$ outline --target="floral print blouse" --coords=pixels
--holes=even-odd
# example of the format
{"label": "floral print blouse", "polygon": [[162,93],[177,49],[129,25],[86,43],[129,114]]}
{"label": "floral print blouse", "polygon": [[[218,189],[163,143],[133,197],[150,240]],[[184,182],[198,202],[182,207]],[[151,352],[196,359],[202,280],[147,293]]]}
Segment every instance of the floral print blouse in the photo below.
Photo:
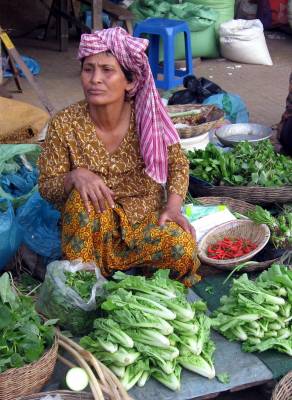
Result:
{"label": "floral print blouse", "polygon": [[[139,222],[150,212],[160,210],[163,206],[165,199],[163,186],[150,178],[145,172],[145,166],[140,153],[139,140],[135,127],[135,117],[133,111],[129,130],[118,148],[112,154],[107,151],[102,142],[96,135],[95,126],[89,114],[87,101],[83,100],[68,107],[54,116],[49,125],[48,132],[39,161],[40,176],[39,181],[39,190],[42,196],[61,210],[66,200],[66,195],[64,189],[64,177],[69,171],[81,167],[86,168],[100,176],[108,187],[115,192],[115,201],[122,206],[131,223]],[[175,193],[184,198],[187,193],[189,168],[188,161],[181,148],[180,144],[175,144],[168,147],[168,179],[166,187],[168,193]]]}

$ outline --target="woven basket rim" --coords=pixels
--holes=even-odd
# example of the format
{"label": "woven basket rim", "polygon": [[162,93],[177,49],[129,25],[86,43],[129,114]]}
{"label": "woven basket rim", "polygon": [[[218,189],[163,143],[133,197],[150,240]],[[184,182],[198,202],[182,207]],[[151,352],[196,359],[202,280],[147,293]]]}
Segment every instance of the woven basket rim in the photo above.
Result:
{"label": "woven basket rim", "polygon": [[84,398],[84,400],[93,400],[93,397],[91,393],[87,392],[78,392],[78,393],[66,390],[58,390],[54,391],[42,392],[24,396],[16,399],[14,400],[38,400],[42,397],[50,395],[55,396],[59,394],[65,400],[80,400]]}
{"label": "woven basket rim", "polygon": [[[267,225],[263,224],[259,225],[250,220],[233,220],[216,226],[207,232],[201,239],[198,244],[198,256],[202,263],[209,265],[216,266],[234,266],[249,260],[262,250],[270,239],[270,231]],[[216,234],[217,231],[228,229],[230,227],[231,229],[233,225],[244,226],[250,225],[262,230],[263,237],[257,248],[245,255],[234,259],[222,260],[215,260],[207,256],[204,247],[207,240],[211,237]]]}
{"label": "woven basket rim", "polygon": [[215,105],[191,104],[185,104],[183,105],[171,105],[167,106],[167,111],[171,113],[172,112],[179,111],[202,110],[202,114],[206,113],[207,116],[213,112],[217,113],[216,119],[211,120],[204,123],[183,128],[176,128],[181,138],[182,139],[195,137],[207,132],[215,128],[218,123],[224,121],[224,111]]}
{"label": "woven basket rim", "polygon": [[196,200],[200,202],[204,205],[210,204],[211,205],[223,204],[230,208],[239,213],[243,212],[243,209],[250,210],[254,210],[256,206],[255,205],[242,200],[231,198],[233,197],[223,196],[204,196],[200,197],[196,197]]}
{"label": "woven basket rim", "polygon": [[[0,395],[3,394],[3,388],[9,387],[9,393],[5,393],[5,400],[14,400],[21,397],[38,391],[50,378],[54,368],[57,357],[58,349],[58,338],[55,336],[52,344],[43,354],[41,358],[34,362],[30,363],[18,368],[11,368],[5,371],[0,374]],[[27,391],[23,393],[23,383]],[[16,384],[13,386],[13,381]]]}
{"label": "woven basket rim", "polygon": [[273,391],[271,400],[291,400],[292,398],[292,371],[289,371],[276,385]]}
{"label": "woven basket rim", "polygon": [[288,185],[280,187],[269,187],[247,186],[224,186],[226,185],[219,186],[213,185],[207,186],[201,183],[192,180],[190,175],[189,190],[192,195],[196,197],[201,196],[201,197],[216,196],[225,196],[241,200],[255,204],[273,203],[274,202],[283,203],[287,202],[292,201],[292,185]]}

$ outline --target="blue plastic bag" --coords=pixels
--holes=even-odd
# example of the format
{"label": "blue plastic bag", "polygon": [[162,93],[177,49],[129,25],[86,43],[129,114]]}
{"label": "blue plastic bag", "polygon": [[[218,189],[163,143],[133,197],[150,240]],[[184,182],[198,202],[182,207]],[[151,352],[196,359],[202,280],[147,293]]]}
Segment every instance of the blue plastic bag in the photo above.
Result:
{"label": "blue plastic bag", "polygon": [[239,95],[230,93],[219,93],[221,94],[216,94],[209,97],[203,101],[203,105],[215,105],[224,111],[226,120],[227,119],[232,123],[247,123],[249,120],[249,113],[247,108],[244,102]]}
{"label": "blue plastic bag", "polygon": [[60,212],[54,208],[36,192],[17,210],[17,219],[23,231],[23,240],[25,245],[33,251],[41,256],[46,257],[48,261],[58,260],[61,256],[61,232],[59,224],[60,216]]}
{"label": "blue plastic bag", "polygon": [[[22,59],[30,71],[33,75],[38,75],[40,72],[40,65],[37,61],[32,58],[25,56],[21,56]],[[3,75],[6,79],[7,78],[13,77],[13,74],[9,67],[4,71]],[[16,64],[16,67],[19,72],[19,75],[23,77],[24,75],[18,64]]]}
{"label": "blue plastic bag", "polygon": [[6,199],[12,202],[14,208],[21,206],[33,193],[37,191],[37,183],[38,175],[37,162],[39,155],[41,152],[41,147],[34,144],[2,144],[0,152],[0,198]]}
{"label": "blue plastic bag", "polygon": [[1,206],[1,210],[6,209],[6,211],[0,211],[0,270],[4,268],[17,251],[22,241],[22,233],[16,220],[13,207],[11,202],[4,199],[0,199]]}

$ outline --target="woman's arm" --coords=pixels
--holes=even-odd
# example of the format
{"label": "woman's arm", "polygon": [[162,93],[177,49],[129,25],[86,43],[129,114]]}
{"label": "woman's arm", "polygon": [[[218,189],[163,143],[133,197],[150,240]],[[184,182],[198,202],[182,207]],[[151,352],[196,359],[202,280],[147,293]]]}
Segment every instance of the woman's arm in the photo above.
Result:
{"label": "woman's arm", "polygon": [[40,171],[39,182],[39,191],[43,198],[57,206],[61,206],[67,198],[64,187],[64,181],[65,177],[70,170],[70,162],[68,149],[64,138],[62,129],[56,118],[50,122],[46,139],[38,163]]}
{"label": "woman's arm", "polygon": [[195,231],[181,212],[181,207],[188,189],[189,175],[189,163],[181,148],[180,144],[175,144],[168,147],[168,170],[167,193],[167,201],[165,207],[162,212],[159,219],[159,224],[163,225],[167,222],[175,222],[183,228],[187,232],[191,233],[195,240]]}
{"label": "woman's arm", "polygon": [[181,204],[186,196],[188,190],[189,178],[189,163],[180,145],[181,144],[175,144],[168,147],[168,172],[167,189],[168,199],[170,198],[170,194],[174,193],[181,197]]}

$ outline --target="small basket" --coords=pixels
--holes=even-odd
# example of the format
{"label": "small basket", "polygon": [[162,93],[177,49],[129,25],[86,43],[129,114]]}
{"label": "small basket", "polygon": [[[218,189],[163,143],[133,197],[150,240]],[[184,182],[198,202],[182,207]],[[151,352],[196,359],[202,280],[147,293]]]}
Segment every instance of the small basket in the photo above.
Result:
{"label": "small basket", "polygon": [[[263,249],[269,240],[270,236],[270,231],[267,225],[263,224],[259,225],[249,220],[233,220],[213,228],[203,236],[198,245],[198,255],[202,263],[218,267],[224,267],[224,269],[233,269],[233,267],[249,260],[256,255],[259,251]],[[245,255],[235,259],[219,260],[213,259],[207,256],[207,250],[210,244],[216,243],[219,240],[226,236],[231,237],[242,237],[250,240],[257,245],[256,249]]]}
{"label": "small basket", "polygon": [[[195,199],[202,205],[215,205],[224,204],[229,208],[231,212],[236,212],[241,214],[245,214],[249,211],[255,210],[256,206],[241,200],[233,199],[229,197],[215,197],[209,196],[211,197],[199,197]],[[263,270],[270,266],[272,263],[277,262],[280,258],[275,258],[259,262],[255,261],[254,264],[250,264],[239,270],[242,272],[251,272]],[[227,267],[218,265],[217,268],[223,270],[229,269],[233,269],[233,267],[225,268]]]}
{"label": "small basket", "polygon": [[200,117],[203,117],[206,122],[197,124],[189,127],[181,128],[177,128],[178,133],[181,138],[191,138],[200,135],[218,127],[221,126],[224,120],[224,112],[216,106],[212,105],[204,105],[187,104],[183,105],[176,105],[166,106],[169,113],[183,112],[186,111],[196,110],[200,111]]}
{"label": "small basket", "polygon": [[16,400],[39,400],[43,397],[50,395],[53,396],[60,395],[63,400],[92,400],[94,399],[91,393],[83,392],[73,393],[75,392],[69,391],[49,391],[51,392],[47,392],[39,393],[15,399]]}
{"label": "small basket", "polygon": [[274,389],[271,400],[291,400],[292,398],[292,371],[291,371],[283,377],[277,384]]}
{"label": "small basket", "polygon": [[56,338],[55,341],[51,348],[47,351],[44,354],[38,361],[31,363],[19,368],[12,368],[0,374],[0,399],[7,400],[14,400],[26,395],[38,392],[49,380],[53,372],[57,358],[58,348],[58,342]]}
{"label": "small basket", "polygon": [[215,186],[208,184],[201,183],[191,176],[190,175],[189,191],[193,197],[204,196],[216,196],[231,197],[235,199],[243,200],[255,204],[262,204],[279,203],[281,204],[292,201],[292,186],[288,186],[269,188],[271,187],[233,186]]}

